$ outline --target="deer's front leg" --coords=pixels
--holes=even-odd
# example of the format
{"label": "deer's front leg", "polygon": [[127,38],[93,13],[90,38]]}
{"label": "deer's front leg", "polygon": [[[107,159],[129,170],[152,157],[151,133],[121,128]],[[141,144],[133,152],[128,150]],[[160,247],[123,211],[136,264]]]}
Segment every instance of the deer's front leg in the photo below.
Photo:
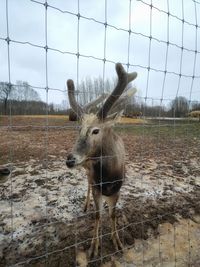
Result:
{"label": "deer's front leg", "polygon": [[116,216],[115,212],[116,208],[116,204],[118,200],[119,196],[119,192],[115,194],[109,197],[108,196],[106,201],[107,201],[109,208],[109,215],[111,223],[111,237],[116,250],[122,250],[123,248],[123,246],[121,242],[117,231],[116,222]]}
{"label": "deer's front leg", "polygon": [[90,196],[91,184],[89,182],[89,178],[88,180],[88,186],[86,198],[84,206],[84,212],[85,212],[89,209],[90,203]]}
{"label": "deer's front leg", "polygon": [[102,205],[102,197],[101,193],[94,188],[94,186],[92,186],[92,192],[95,205],[95,210],[96,208],[95,215],[95,219],[94,232],[89,251],[89,256],[91,257],[95,256],[95,258],[98,254],[99,240],[99,226],[101,213]]}

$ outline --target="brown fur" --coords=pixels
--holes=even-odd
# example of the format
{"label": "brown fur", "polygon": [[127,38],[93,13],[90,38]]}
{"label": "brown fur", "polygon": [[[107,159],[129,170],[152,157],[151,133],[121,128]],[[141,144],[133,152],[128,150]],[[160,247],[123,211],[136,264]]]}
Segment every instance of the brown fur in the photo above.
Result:
{"label": "brown fur", "polygon": [[[119,239],[116,228],[115,206],[119,197],[119,192],[123,182],[124,178],[125,151],[122,139],[113,131],[112,127],[114,123],[109,121],[101,123],[95,115],[87,115],[83,117],[80,133],[72,153],[75,159],[78,158],[77,165],[81,164],[86,170],[88,178],[88,190],[84,210],[85,212],[88,208],[90,203],[90,190],[92,193],[96,210],[96,220],[95,224],[94,235],[89,252],[90,256],[97,255],[98,251],[99,237],[98,238],[100,214],[102,203],[102,196],[105,196],[108,204],[112,230],[112,238],[116,249],[122,249],[122,245]],[[98,129],[99,133],[96,135],[92,134],[93,129]]]}

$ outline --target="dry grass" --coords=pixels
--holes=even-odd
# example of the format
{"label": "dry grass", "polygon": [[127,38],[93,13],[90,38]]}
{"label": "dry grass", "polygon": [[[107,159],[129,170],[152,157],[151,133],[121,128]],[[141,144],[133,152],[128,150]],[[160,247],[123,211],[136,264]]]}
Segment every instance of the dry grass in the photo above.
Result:
{"label": "dry grass", "polygon": [[134,118],[122,117],[120,123],[123,124],[140,124],[147,123],[144,119],[136,118]]}
{"label": "dry grass", "polygon": [[[45,115],[13,115],[10,117],[15,118],[37,118],[35,119],[40,118],[46,118],[47,115],[43,114]],[[48,115],[49,118],[65,118],[69,116],[66,115]],[[7,118],[10,116],[8,115],[1,115],[0,118]]]}
{"label": "dry grass", "polygon": [[6,116],[0,116],[0,126],[11,126],[9,125],[16,126],[45,126],[47,123],[47,118],[48,120],[48,125],[51,126],[65,126],[69,121],[69,117],[66,115],[47,115],[49,116],[43,115],[21,115],[17,116],[10,116],[12,117]]}
{"label": "dry grass", "polygon": [[[48,118],[48,124],[51,126],[63,126],[67,124],[65,123],[69,123],[69,116],[67,115],[47,115],[49,116],[43,115],[19,115],[15,116],[11,116],[11,118],[8,116],[0,116],[0,126],[5,126],[10,125],[10,123],[14,126],[20,126],[29,124],[34,125],[39,125],[44,126],[47,118]],[[138,118],[132,118],[122,117],[120,121],[120,124],[141,124],[146,123],[146,121],[142,119]]]}

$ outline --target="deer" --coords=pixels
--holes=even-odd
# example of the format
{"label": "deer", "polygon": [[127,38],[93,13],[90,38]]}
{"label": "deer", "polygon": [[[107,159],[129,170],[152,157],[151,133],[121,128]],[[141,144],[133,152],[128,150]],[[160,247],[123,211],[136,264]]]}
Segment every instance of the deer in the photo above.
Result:
{"label": "deer", "polygon": [[5,183],[9,177],[9,176],[11,172],[11,170],[5,165],[0,165],[0,184],[3,183]]}
{"label": "deer", "polygon": [[123,246],[120,239],[117,231],[116,212],[116,207],[120,194],[120,189],[123,183],[125,175],[125,150],[122,138],[114,132],[113,128],[121,114],[117,112],[108,116],[108,113],[122,94],[129,83],[133,81],[137,76],[137,72],[128,73],[125,71],[121,63],[117,63],[115,67],[118,79],[115,87],[96,114],[90,113],[86,113],[83,107],[78,104],[75,97],[75,88],[73,80],[67,80],[68,96],[70,105],[72,109],[77,115],[81,123],[79,135],[72,149],[71,153],[68,154],[66,164],[68,168],[72,168],[82,166],[86,171],[88,179],[88,189],[85,208],[87,208],[91,189],[95,207],[95,215],[94,232],[89,250],[89,257],[95,257],[98,255],[99,243],[99,233],[100,219],[102,207],[102,199],[104,198],[108,206],[108,209],[111,226],[111,238],[116,250],[123,250]]}

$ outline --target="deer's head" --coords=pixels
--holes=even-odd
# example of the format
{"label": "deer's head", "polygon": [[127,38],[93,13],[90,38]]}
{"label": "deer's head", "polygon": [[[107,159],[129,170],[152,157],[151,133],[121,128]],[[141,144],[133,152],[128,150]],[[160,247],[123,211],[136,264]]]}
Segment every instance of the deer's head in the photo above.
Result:
{"label": "deer's head", "polygon": [[123,68],[122,64],[118,63],[116,65],[116,70],[118,78],[117,84],[112,93],[108,97],[103,105],[97,113],[96,115],[91,113],[87,114],[84,108],[83,108],[76,102],[75,95],[75,89],[73,80],[68,80],[67,82],[69,101],[72,109],[77,115],[81,122],[81,126],[78,138],[72,152],[67,157],[66,165],[70,168],[80,165],[84,164],[87,160],[92,159],[99,156],[102,152],[102,144],[105,139],[109,142],[109,139],[112,138],[112,126],[116,120],[118,113],[113,114],[108,117],[108,113],[119,98],[128,84],[130,82],[134,80],[137,76],[136,72],[131,73],[127,73]]}

